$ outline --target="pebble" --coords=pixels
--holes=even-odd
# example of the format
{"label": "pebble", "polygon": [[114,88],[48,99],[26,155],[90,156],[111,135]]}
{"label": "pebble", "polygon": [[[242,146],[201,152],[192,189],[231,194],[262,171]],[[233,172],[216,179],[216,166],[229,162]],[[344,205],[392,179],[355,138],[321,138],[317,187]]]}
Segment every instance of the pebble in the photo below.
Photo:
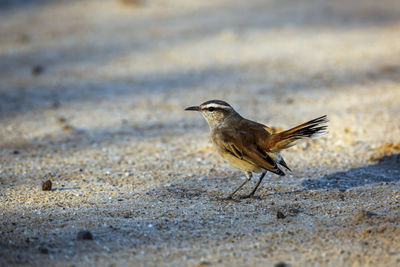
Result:
{"label": "pebble", "polygon": [[49,254],[49,250],[45,247],[39,247],[39,252],[43,254]]}
{"label": "pebble", "polygon": [[287,217],[280,211],[278,211],[277,214],[277,219],[283,219]]}
{"label": "pebble", "polygon": [[33,66],[31,71],[32,75],[37,76],[43,74],[43,73],[45,69],[43,66],[39,65],[34,65],[36,66]]}
{"label": "pebble", "polygon": [[82,230],[78,232],[77,237],[78,240],[93,240],[93,236],[91,232],[87,230]]}
{"label": "pebble", "polygon": [[52,183],[51,180],[46,180],[42,185],[42,191],[51,191],[52,187]]}
{"label": "pebble", "polygon": [[369,219],[374,216],[377,216],[377,214],[373,212],[364,210],[359,210],[355,215],[353,219],[354,223],[361,223],[359,222],[365,221]]}
{"label": "pebble", "polygon": [[201,261],[198,265],[199,266],[206,266],[211,265],[211,262],[206,260]]}

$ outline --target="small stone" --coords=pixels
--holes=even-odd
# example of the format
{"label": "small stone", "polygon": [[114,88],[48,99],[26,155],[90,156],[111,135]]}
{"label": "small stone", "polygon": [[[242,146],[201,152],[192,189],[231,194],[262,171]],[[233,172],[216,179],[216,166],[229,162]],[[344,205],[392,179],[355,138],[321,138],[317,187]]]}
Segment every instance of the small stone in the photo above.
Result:
{"label": "small stone", "polygon": [[362,210],[358,212],[359,217],[360,215],[367,218],[371,218],[372,216],[376,216],[377,214],[373,212],[364,210]]}
{"label": "small stone", "polygon": [[285,103],[288,104],[293,104],[294,103],[294,99],[293,98],[290,98],[286,99]]}
{"label": "small stone", "polygon": [[62,129],[66,131],[73,131],[74,129],[71,125],[67,124],[66,124],[62,126]]}
{"label": "small stone", "polygon": [[81,230],[83,231],[79,231],[77,235],[77,239],[80,240],[93,240],[93,236],[91,232],[86,230]]}
{"label": "small stone", "polygon": [[49,250],[45,247],[39,247],[39,252],[43,254],[49,254]]}
{"label": "small stone", "polygon": [[65,124],[67,121],[68,120],[64,117],[61,116],[57,118],[58,123],[63,124]]}
{"label": "small stone", "polygon": [[289,267],[290,265],[284,262],[279,262],[275,264],[274,267]]}
{"label": "small stone", "polygon": [[364,210],[359,210],[355,215],[353,219],[354,223],[361,223],[359,222],[365,221],[369,219],[374,216],[377,216],[377,214],[373,212]]}
{"label": "small stone", "polygon": [[37,76],[42,74],[44,71],[44,67],[40,65],[35,65],[34,67],[33,65],[31,72],[33,73],[31,74]]}
{"label": "small stone", "polygon": [[206,266],[211,265],[211,262],[210,262],[206,260],[202,260],[198,265],[199,266]]}
{"label": "small stone", "polygon": [[279,219],[283,219],[287,217],[280,211],[277,212],[277,218]]}
{"label": "small stone", "polygon": [[42,185],[42,191],[51,191],[52,187],[52,183],[51,180],[49,180],[45,181]]}

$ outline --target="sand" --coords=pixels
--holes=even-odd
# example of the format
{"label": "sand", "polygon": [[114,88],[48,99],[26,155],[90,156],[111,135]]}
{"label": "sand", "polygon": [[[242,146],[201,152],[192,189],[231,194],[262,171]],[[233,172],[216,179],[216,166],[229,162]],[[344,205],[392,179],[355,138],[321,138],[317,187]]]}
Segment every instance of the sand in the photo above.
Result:
{"label": "sand", "polygon": [[[61,266],[394,266],[400,265],[400,7],[399,1],[239,1],[128,0],[120,1],[3,1],[0,12],[0,265]],[[329,116],[329,134],[300,144],[282,153],[293,171],[282,178],[269,172],[257,194],[261,199],[249,199],[238,202],[218,201],[217,197],[226,195],[245,179],[244,173],[232,168],[219,157],[212,147],[206,122],[199,114],[184,112],[185,108],[210,99],[224,99],[245,117],[282,129],[291,127],[324,114]],[[42,183],[51,180],[51,190],[42,191]],[[239,193],[248,193],[256,178]]]}

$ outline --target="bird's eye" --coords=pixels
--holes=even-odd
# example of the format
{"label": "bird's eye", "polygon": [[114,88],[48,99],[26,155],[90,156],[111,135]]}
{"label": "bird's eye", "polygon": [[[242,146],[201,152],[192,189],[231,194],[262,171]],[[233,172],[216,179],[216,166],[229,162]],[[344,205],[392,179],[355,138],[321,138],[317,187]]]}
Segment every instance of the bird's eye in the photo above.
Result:
{"label": "bird's eye", "polygon": [[214,111],[214,107],[209,107],[208,110],[209,112],[213,112]]}

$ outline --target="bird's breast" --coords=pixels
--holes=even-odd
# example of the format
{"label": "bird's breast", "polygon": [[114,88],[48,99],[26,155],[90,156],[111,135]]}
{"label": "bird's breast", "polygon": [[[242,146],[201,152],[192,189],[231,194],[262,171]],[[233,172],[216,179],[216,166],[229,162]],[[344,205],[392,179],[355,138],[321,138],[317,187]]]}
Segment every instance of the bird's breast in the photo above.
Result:
{"label": "bird's breast", "polygon": [[238,158],[232,154],[230,152],[219,149],[218,150],[219,154],[221,155],[223,159],[227,161],[228,163],[234,167],[243,171],[257,172],[261,172],[262,170],[260,167],[242,159]]}

